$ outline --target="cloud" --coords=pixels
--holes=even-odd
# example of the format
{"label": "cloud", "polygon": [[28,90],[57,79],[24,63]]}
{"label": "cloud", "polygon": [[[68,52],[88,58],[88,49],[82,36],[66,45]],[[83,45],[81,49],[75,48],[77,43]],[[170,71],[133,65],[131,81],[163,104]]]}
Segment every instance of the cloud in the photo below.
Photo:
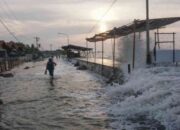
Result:
{"label": "cloud", "polygon": [[[76,41],[84,42],[84,38],[86,34],[97,22],[108,8],[113,0],[6,0],[9,6],[18,19],[18,20],[13,17],[6,16],[7,10],[1,10],[1,14],[3,14],[3,18],[6,22],[17,35],[21,37],[24,35],[31,38],[28,40],[23,39],[23,41],[28,43],[32,42],[32,38],[36,35],[41,37],[42,40],[47,41],[58,41],[57,32],[62,32],[70,34]],[[115,26],[118,27],[126,24],[136,19],[145,19],[145,0],[117,0],[116,4],[112,8],[107,14],[105,19],[110,19],[106,21],[109,30]],[[152,0],[154,1],[149,0],[150,2],[150,18],[159,17],[180,16],[179,6],[180,2],[179,0]],[[98,24],[92,34],[98,33],[97,29],[99,28]],[[3,38],[1,34],[1,39],[5,38],[8,33],[3,33]],[[2,2],[0,2],[2,7],[6,8]],[[65,42],[65,38],[63,41]]]}

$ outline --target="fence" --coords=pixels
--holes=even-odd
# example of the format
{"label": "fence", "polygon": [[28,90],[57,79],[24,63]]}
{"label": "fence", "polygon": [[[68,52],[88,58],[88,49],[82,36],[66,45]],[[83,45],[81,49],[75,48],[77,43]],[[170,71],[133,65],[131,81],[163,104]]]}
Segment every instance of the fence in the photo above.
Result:
{"label": "fence", "polygon": [[27,57],[18,57],[16,58],[0,58],[0,73],[10,70],[15,67],[21,64],[26,61],[27,61]]}

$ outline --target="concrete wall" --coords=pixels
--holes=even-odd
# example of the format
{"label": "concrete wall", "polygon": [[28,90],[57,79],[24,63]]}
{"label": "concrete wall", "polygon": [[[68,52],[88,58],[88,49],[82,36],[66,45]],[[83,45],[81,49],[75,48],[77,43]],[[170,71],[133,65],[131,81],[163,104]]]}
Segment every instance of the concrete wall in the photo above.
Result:
{"label": "concrete wall", "polygon": [[89,62],[82,60],[78,59],[74,59],[73,62],[75,63],[77,62],[81,65],[79,66],[83,66],[83,65],[87,67],[87,69],[92,71],[105,77],[109,79],[114,78],[118,79],[117,80],[122,82],[123,80],[123,74],[121,70],[117,68],[116,67],[114,72],[116,73],[113,73],[113,67],[109,66],[107,66],[103,65],[103,66],[100,64]]}

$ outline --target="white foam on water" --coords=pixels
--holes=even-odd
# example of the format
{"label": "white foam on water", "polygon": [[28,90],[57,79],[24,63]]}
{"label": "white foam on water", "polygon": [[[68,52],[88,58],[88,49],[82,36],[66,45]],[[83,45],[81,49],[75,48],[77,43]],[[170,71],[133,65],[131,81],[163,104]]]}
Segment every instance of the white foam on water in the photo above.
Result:
{"label": "white foam on water", "polygon": [[107,94],[112,102],[112,104],[109,109],[110,114],[117,120],[113,124],[112,122],[112,127],[119,129],[131,130],[141,125],[137,123],[133,123],[130,119],[135,118],[135,120],[139,116],[143,116],[147,118],[147,119],[156,120],[166,127],[167,130],[179,130],[180,128],[180,71],[180,67],[156,67],[154,68],[143,68],[135,70],[129,77],[128,81],[123,85],[114,85],[113,87],[109,86],[107,90]]}

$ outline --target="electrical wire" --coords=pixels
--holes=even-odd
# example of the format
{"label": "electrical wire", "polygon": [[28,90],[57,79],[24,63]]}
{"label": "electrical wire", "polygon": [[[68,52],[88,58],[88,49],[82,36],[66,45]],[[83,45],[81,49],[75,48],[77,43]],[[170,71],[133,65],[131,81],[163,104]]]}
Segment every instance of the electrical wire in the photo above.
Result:
{"label": "electrical wire", "polygon": [[[88,32],[86,32],[86,36],[87,38],[87,34],[91,33],[95,28],[98,24],[99,23],[103,20],[103,18],[107,15],[114,5],[118,0],[113,0],[109,7],[98,21],[92,26]],[[78,42],[79,42],[79,41],[78,40]]]}
{"label": "electrical wire", "polygon": [[90,33],[94,30],[98,23],[100,23],[103,19],[108,13],[112,8],[117,1],[118,0],[113,0],[113,1],[109,7],[99,20],[94,24],[88,33]]}
{"label": "electrical wire", "polygon": [[[9,18],[7,19],[13,19],[23,24],[25,24],[19,20],[16,16],[13,11],[10,7],[8,3],[4,0],[1,0],[1,4],[3,7],[3,5],[5,6],[0,9],[5,13],[3,14],[7,15],[5,16]],[[17,28],[14,27],[14,24],[18,25],[16,22],[12,23],[7,22],[7,21],[1,17],[1,22],[2,20],[2,18],[5,24],[6,22],[6,27],[7,25],[12,29],[10,30],[15,30],[15,32],[19,32]],[[22,41],[22,39],[27,40],[29,39],[27,36],[23,35],[20,36]]]}
{"label": "electrical wire", "polygon": [[16,21],[20,21],[18,19],[8,4],[5,0],[1,0],[7,8],[8,11],[9,9],[9,13],[13,16]]}
{"label": "electrical wire", "polygon": [[14,39],[18,42],[21,42],[19,40],[15,35],[8,27],[3,21],[0,17],[0,22],[3,26]]}

